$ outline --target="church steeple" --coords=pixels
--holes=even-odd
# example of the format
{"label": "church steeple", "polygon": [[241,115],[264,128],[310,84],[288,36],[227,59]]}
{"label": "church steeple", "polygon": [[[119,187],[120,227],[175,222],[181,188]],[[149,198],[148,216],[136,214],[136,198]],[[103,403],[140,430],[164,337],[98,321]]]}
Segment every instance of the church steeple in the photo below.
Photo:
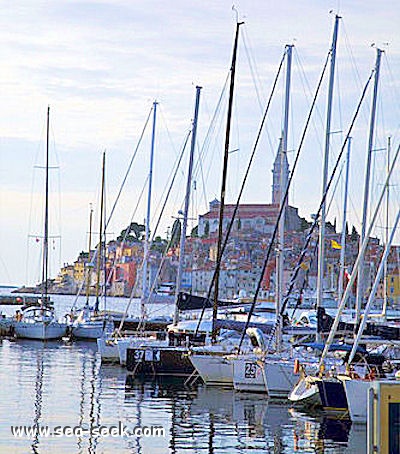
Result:
{"label": "church steeple", "polygon": [[[272,196],[272,204],[280,204],[283,193],[287,185],[289,174],[289,166],[287,158],[287,154],[283,152],[282,147],[282,138],[280,138],[279,143],[277,154],[274,162],[272,171],[273,175]],[[281,164],[283,161],[283,170],[282,175],[283,183],[281,186]],[[286,206],[288,203],[288,198],[286,201]],[[283,187],[283,190],[280,188]]]}

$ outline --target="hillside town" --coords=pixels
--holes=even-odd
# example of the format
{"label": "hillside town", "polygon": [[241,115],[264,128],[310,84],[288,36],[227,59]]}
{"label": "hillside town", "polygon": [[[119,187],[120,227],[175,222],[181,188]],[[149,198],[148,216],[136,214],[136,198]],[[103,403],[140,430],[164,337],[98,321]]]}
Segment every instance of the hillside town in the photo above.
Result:
{"label": "hillside town", "polygon": [[[260,280],[266,253],[279,212],[281,160],[281,152],[279,148],[273,167],[272,204],[240,204],[233,222],[233,227],[222,259],[219,280],[221,299],[244,297],[252,297]],[[52,293],[74,294],[78,292],[95,294],[97,282],[106,287],[107,295],[126,297],[130,296],[141,297],[142,267],[144,251],[144,225],[133,222],[115,239],[109,241],[102,249],[104,253],[99,264],[97,249],[80,252],[74,263],[64,264],[58,275],[49,285]],[[181,289],[197,295],[207,295],[214,271],[216,262],[220,202],[215,199],[209,203],[209,211],[198,216],[198,223],[186,240]],[[155,294],[166,285],[172,295],[176,280],[179,255],[180,222],[177,218],[172,229],[171,238],[163,239],[157,236],[149,248],[147,272],[150,291]],[[287,288],[305,242],[311,223],[299,216],[298,209],[287,204],[285,223],[284,268],[283,288]],[[341,235],[334,219],[333,223],[327,221],[325,237],[326,262],[325,266],[324,287],[334,295],[337,288],[340,265]],[[386,276],[382,281],[378,290],[377,299],[382,299],[386,287],[389,304],[396,305],[400,302],[399,257],[400,246],[392,246],[388,261]],[[317,259],[315,255],[318,241],[318,229],[314,232],[306,257],[296,281],[296,289],[303,287],[313,292],[317,285]],[[378,238],[370,238],[365,258],[368,269],[366,291],[371,288],[384,248]],[[273,300],[276,280],[275,265],[276,259],[274,251],[265,269],[258,298]],[[355,227],[346,227],[345,274],[349,275],[357,256],[359,245],[359,235]],[[226,204],[224,210],[223,232],[227,232],[235,208],[234,204]],[[284,153],[284,174],[290,174],[287,159]]]}

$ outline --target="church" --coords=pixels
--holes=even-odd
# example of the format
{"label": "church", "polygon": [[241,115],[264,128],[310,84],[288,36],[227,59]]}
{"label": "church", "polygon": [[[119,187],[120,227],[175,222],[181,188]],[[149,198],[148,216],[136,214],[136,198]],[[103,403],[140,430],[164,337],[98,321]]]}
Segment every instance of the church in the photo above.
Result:
{"label": "church", "polygon": [[[280,200],[282,196],[281,181],[287,182],[289,175],[289,166],[286,153],[282,153],[282,148],[280,144],[273,166],[272,203],[268,204],[240,204],[234,221],[233,231],[241,230],[244,232],[254,232],[262,234],[272,234],[279,212],[280,206]],[[198,229],[198,235],[201,237],[210,235],[212,236],[217,235],[218,231],[220,202],[215,198],[209,205],[209,212],[199,216]],[[298,208],[290,206],[287,198],[286,203],[285,230],[289,231],[296,231],[300,229],[301,219],[298,214]],[[224,210],[223,229],[226,230],[231,219],[235,208],[235,204],[226,204]]]}

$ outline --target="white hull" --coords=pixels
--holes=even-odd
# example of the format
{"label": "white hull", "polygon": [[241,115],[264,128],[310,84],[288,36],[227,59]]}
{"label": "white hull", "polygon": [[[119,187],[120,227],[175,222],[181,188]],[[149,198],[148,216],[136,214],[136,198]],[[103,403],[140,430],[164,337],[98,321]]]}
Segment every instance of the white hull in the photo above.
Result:
{"label": "white hull", "polygon": [[243,392],[255,392],[266,393],[267,389],[265,383],[263,371],[261,366],[258,361],[258,358],[253,355],[251,356],[242,355],[240,356],[232,357],[233,369],[233,375],[234,389]]}
{"label": "white hull", "polygon": [[112,338],[101,337],[97,339],[97,343],[98,351],[101,357],[101,362],[119,362],[119,358],[117,342],[116,340]]}
{"label": "white hull", "polygon": [[289,394],[298,381],[300,376],[299,374],[294,374],[294,361],[281,361],[273,360],[270,362],[267,357],[264,363],[264,367],[266,384],[269,396],[273,398],[287,398]]}
{"label": "white hull", "polygon": [[209,385],[216,385],[233,386],[233,363],[223,355],[213,354],[193,354],[189,356],[194,367],[205,383]]}
{"label": "white hull", "polygon": [[365,381],[359,380],[354,379],[354,380],[344,380],[344,386],[346,394],[350,417],[353,423],[366,423],[367,419],[368,396],[368,392],[373,382],[369,381]]}
{"label": "white hull", "polygon": [[47,322],[38,321],[33,323],[29,322],[20,321],[15,323],[14,326],[15,333],[18,338],[23,338],[41,340],[49,340],[60,339],[66,334],[67,328],[67,324],[54,321]]}
{"label": "white hull", "polygon": [[86,339],[97,339],[102,337],[104,329],[104,325],[103,321],[85,321],[87,322],[78,323],[74,324],[72,328],[72,333],[73,337],[77,338]]}
{"label": "white hull", "polygon": [[322,405],[317,384],[316,384],[315,380],[310,380],[311,377],[306,377],[299,380],[288,397],[289,399],[294,405],[309,408],[319,407]]}

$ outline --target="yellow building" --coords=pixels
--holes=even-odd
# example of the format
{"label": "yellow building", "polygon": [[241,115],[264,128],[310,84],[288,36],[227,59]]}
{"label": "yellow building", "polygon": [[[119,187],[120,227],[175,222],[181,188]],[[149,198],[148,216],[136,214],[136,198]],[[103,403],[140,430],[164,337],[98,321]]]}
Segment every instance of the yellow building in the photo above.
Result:
{"label": "yellow building", "polygon": [[387,277],[387,293],[389,298],[395,300],[393,301],[398,301],[400,297],[400,276],[398,272],[395,274],[389,274]]}
{"label": "yellow building", "polygon": [[79,260],[74,262],[73,273],[73,278],[76,284],[82,284],[85,278],[85,263]]}

